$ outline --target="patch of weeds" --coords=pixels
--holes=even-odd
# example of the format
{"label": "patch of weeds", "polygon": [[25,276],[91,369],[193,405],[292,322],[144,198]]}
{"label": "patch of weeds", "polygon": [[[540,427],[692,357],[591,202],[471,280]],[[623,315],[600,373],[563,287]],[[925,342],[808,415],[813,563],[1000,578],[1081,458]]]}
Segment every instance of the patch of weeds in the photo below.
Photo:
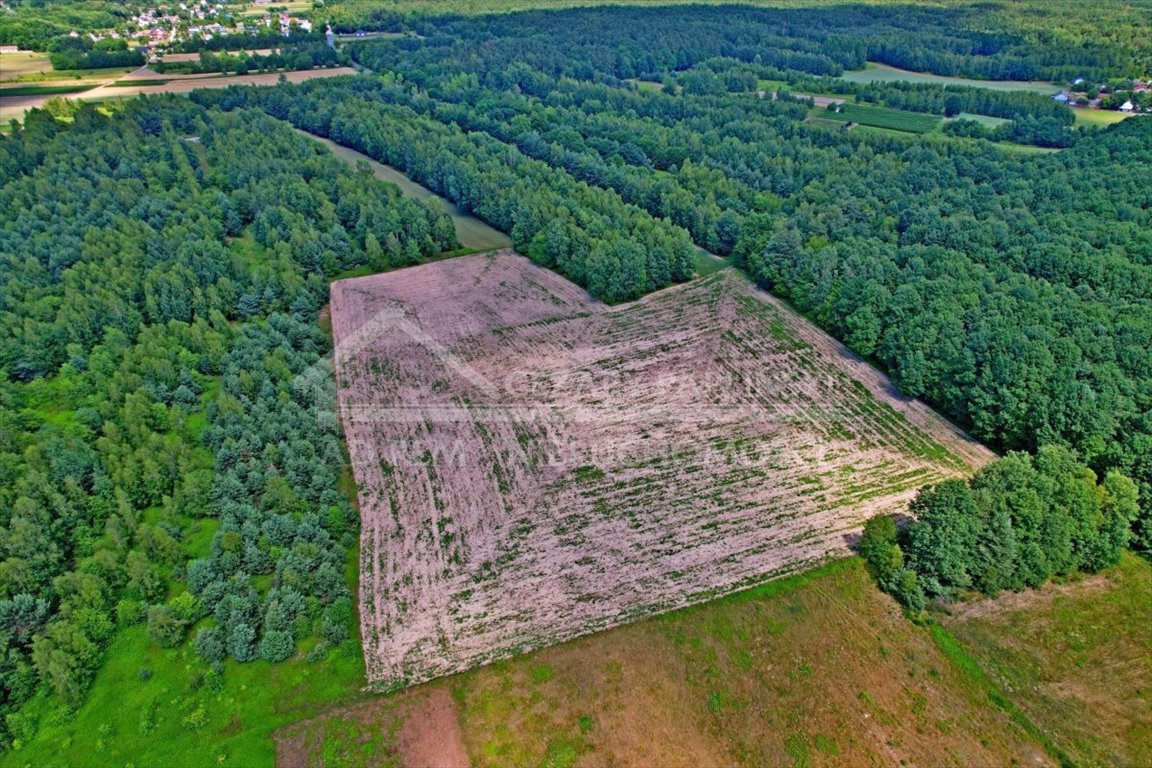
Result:
{"label": "patch of weeds", "polygon": [[552,680],[554,676],[554,671],[552,667],[548,665],[537,665],[532,668],[530,673],[532,681],[537,684],[541,684],[546,683]]}
{"label": "patch of weeds", "polygon": [[824,734],[817,734],[813,740],[813,745],[817,751],[825,755],[834,756],[840,754],[840,748],[837,742],[831,737]]}
{"label": "patch of weeds", "polygon": [[552,738],[548,741],[544,758],[541,763],[541,768],[568,768],[576,763],[586,747],[581,739],[572,739],[562,736]]}
{"label": "patch of weeds", "polygon": [[806,768],[810,763],[810,755],[808,743],[806,736],[801,733],[793,733],[788,736],[785,741],[785,751],[792,760],[792,765],[796,768]]}

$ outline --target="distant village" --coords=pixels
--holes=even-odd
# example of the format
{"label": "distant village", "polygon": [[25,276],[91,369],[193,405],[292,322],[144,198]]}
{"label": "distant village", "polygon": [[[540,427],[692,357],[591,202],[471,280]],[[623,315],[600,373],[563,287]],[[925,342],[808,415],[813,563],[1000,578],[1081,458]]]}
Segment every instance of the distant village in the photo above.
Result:
{"label": "distant village", "polygon": [[[198,39],[209,40],[222,37],[275,33],[287,38],[296,33],[311,33],[314,25],[310,19],[290,13],[285,6],[273,4],[267,0],[255,0],[250,5],[224,4],[200,0],[200,2],[180,3],[142,8],[124,27],[89,33],[91,40],[124,40],[126,44],[144,46],[153,51],[166,48],[185,41]],[[70,36],[76,37],[80,34],[73,31]]]}
{"label": "distant village", "polygon": [[1152,113],[1152,81],[1135,79],[1118,81],[1106,84],[1090,84],[1082,78],[1078,78],[1054,96],[1056,101],[1074,108],[1116,110],[1125,113]]}

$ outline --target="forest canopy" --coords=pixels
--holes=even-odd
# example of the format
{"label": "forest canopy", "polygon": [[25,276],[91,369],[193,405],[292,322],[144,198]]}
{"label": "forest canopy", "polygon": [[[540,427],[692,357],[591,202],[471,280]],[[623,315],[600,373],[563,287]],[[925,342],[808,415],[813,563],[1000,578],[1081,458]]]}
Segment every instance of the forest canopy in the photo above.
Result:
{"label": "forest canopy", "polygon": [[330,391],[300,384],[330,345],[314,321],[331,275],[367,263],[376,269],[409,264],[458,246],[446,213],[400,195],[398,189],[350,168],[280,122],[259,113],[212,114],[184,99],[135,100],[113,118],[83,106],[70,126],[38,111],[0,143],[0,326],[0,637],[0,746],[35,727],[14,712],[42,686],[68,705],[78,705],[114,633],[142,622],[154,642],[166,647],[191,641],[213,675],[223,659],[281,661],[306,640],[317,656],[349,638],[353,598],[342,575],[348,552],[355,547],[358,520],[337,481],[343,455]]}

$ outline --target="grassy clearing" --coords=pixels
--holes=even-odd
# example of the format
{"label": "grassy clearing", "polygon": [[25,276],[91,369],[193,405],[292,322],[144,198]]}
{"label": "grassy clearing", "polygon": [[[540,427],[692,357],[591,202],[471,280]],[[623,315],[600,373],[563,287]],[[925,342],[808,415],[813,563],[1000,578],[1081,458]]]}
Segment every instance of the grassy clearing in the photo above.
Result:
{"label": "grassy clearing", "polygon": [[22,52],[15,53],[0,53],[0,82],[19,80],[24,77],[44,74],[52,71],[52,66],[46,53]]}
{"label": "grassy clearing", "polygon": [[856,83],[893,82],[895,81],[967,86],[1006,91],[1030,91],[1042,93],[1055,94],[1060,88],[1054,84],[1042,81],[1003,81],[977,80],[959,77],[950,77],[904,70],[886,65],[868,62],[864,70],[844,72],[840,79]]}
{"label": "grassy clearing", "polygon": [[889,599],[878,592],[859,559],[850,558],[712,602],[478,669],[378,701],[374,711],[338,711],[306,725],[313,760],[339,751],[353,758],[339,764],[370,765],[359,746],[371,742],[372,753],[403,764],[404,744],[395,737],[405,716],[396,704],[450,689],[473,766],[539,765],[808,766],[851,764],[999,765],[1050,760],[1037,740],[1007,713],[989,703],[986,688],[940,649],[927,629],[908,622]]}
{"label": "grassy clearing", "polygon": [[272,764],[274,745],[269,735],[277,728],[313,714],[334,703],[354,699],[363,681],[363,664],[356,638],[348,641],[324,661],[310,663],[299,657],[275,666],[262,661],[241,664],[229,661],[222,679],[204,675],[204,666],[188,647],[167,651],[148,641],[143,627],[134,627],[122,633],[108,649],[106,665],[100,670],[86,704],[74,714],[53,708],[45,698],[25,709],[40,720],[40,731],[32,742],[4,756],[3,764],[12,766],[73,765],[93,764],[190,766],[217,765],[255,766]]}
{"label": "grassy clearing", "polygon": [[1079,108],[1074,110],[1076,125],[1103,127],[1115,124],[1134,116],[1133,114],[1110,110],[1090,109]]}
{"label": "grassy clearing", "polygon": [[702,276],[707,276],[728,268],[732,266],[732,259],[726,259],[710,253],[701,249],[697,251],[696,264],[696,274]]}
{"label": "grassy clearing", "polygon": [[[317,662],[306,661],[306,646],[291,660],[275,665],[262,661],[241,664],[228,660],[222,677],[213,677],[195,656],[190,643],[175,649],[161,649],[149,640],[142,625],[121,632],[106,651],[106,664],[100,669],[85,703],[77,712],[67,712],[42,695],[22,711],[39,722],[39,731],[31,742],[1,757],[0,766],[86,765],[162,765],[171,767],[215,765],[247,767],[273,765],[274,743],[270,735],[278,728],[314,715],[328,707],[358,698],[365,679],[358,627],[353,627],[351,638]],[[204,554],[215,531],[215,521],[205,521],[184,543],[189,552]],[[352,550],[344,572],[355,595],[357,590],[358,556]]]}
{"label": "grassy clearing", "polygon": [[838,111],[821,108],[816,108],[813,113],[814,117],[911,133],[927,133],[935,130],[943,123],[940,116],[873,106],[848,103],[840,106]]}
{"label": "grassy clearing", "polygon": [[1152,633],[1152,564],[1133,555],[1126,555],[1120,566],[1103,575],[1082,579],[1079,583],[1049,585],[1037,591],[978,602],[962,608],[944,623],[984,674],[1013,700],[1021,713],[1052,739],[1074,764],[1085,766],[1152,765]]}
{"label": "grassy clearing", "polygon": [[663,83],[655,81],[639,80],[632,80],[631,82],[635,83],[639,90],[654,92],[662,91]]}
{"label": "grassy clearing", "polygon": [[1007,152],[1022,154],[1049,154],[1061,151],[1059,148],[1046,147],[1018,144],[1010,142],[994,142],[995,146]]}
{"label": "grassy clearing", "polygon": [[972,113],[962,112],[955,117],[949,120],[967,120],[974,121],[988,128],[996,128],[1012,121],[1007,119]]}

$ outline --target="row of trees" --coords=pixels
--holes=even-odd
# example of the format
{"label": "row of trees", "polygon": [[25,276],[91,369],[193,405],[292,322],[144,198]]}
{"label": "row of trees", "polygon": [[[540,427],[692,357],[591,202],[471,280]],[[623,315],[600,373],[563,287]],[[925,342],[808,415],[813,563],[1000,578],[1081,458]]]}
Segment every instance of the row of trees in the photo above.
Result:
{"label": "row of trees", "polygon": [[589,290],[592,295],[609,303],[632,299],[676,281],[689,280],[695,269],[695,252],[687,232],[625,203],[616,193],[579,181],[567,172],[531,158],[516,148],[485,134],[469,133],[426,117],[407,106],[388,104],[358,96],[356,80],[343,80],[345,88],[309,89],[281,86],[274,89],[233,89],[198,92],[197,100],[229,109],[255,103],[309,131],[324,135],[397,168],[492,225],[510,233],[516,247],[535,260],[558,271]]}
{"label": "row of trees", "polygon": [[133,101],[111,119],[84,105],[67,125],[38,110],[0,142],[0,547],[0,748],[35,727],[19,706],[42,687],[70,706],[80,702],[110,639],[121,627],[145,622],[149,636],[165,647],[185,642],[194,626],[204,660],[264,658],[275,662],[293,654],[301,637],[337,644],[349,634],[352,603],[341,574],[358,522],[337,486],[339,447],[330,391],[297,390],[296,377],[318,361],[328,345],[313,321],[332,274],[373,260],[377,269],[406,264],[458,247],[449,217],[332,157],[315,143],[261,113],[211,114],[183,98]]}
{"label": "row of trees", "polygon": [[53,39],[48,44],[49,58],[55,70],[68,70],[122,67],[137,67],[144,64],[146,58],[138,48],[129,48],[123,39],[109,39],[94,41],[86,36],[71,37],[63,35]]}
{"label": "row of trees", "polygon": [[1094,572],[1117,563],[1128,542],[1138,509],[1136,484],[1118,472],[1109,472],[1102,481],[1067,448],[1046,445],[1034,456],[1014,452],[982,469],[971,480],[953,480],[920,489],[910,508],[916,519],[901,531],[890,517],[881,516],[868,520],[858,549],[875,571],[879,584],[911,610],[922,610],[927,599],[946,598],[970,589],[995,596],[999,591],[1038,587],[1053,576],[1079,571]]}
{"label": "row of trees", "polygon": [[342,66],[349,65],[348,53],[338,51],[321,42],[287,45],[282,44],[275,50],[266,54],[242,51],[237,53],[201,51],[199,59],[193,62],[180,62],[173,64],[158,63],[152,66],[157,72],[224,73],[246,74],[255,71],[296,70]]}

